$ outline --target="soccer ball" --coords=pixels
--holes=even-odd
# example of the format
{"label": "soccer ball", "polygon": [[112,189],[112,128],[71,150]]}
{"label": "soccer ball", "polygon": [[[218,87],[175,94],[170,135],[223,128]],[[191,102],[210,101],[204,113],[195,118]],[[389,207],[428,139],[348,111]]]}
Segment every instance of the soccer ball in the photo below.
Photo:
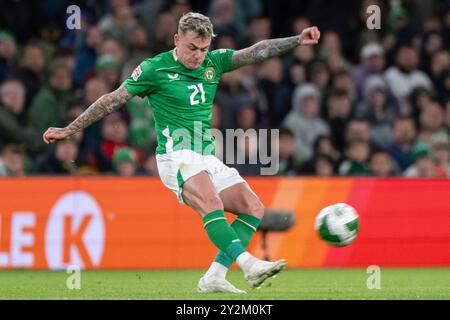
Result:
{"label": "soccer ball", "polygon": [[342,247],[351,244],[356,238],[359,227],[359,217],[355,209],[350,205],[343,203],[337,203],[323,208],[316,217],[315,222],[315,228],[322,240],[335,247]]}

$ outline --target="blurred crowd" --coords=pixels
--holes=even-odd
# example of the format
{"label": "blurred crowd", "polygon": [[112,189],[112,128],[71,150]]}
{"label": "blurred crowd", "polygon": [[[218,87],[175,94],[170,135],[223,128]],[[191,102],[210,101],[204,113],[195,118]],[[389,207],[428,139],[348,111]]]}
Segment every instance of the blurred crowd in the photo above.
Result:
{"label": "blurred crowd", "polygon": [[[322,31],[319,46],[300,46],[288,54],[225,74],[218,89],[213,108],[212,126],[224,132],[228,129],[279,129],[279,140],[269,145],[279,149],[279,175],[410,177],[450,177],[450,8],[446,1],[376,1],[215,0],[205,1],[185,0],[35,1],[7,0],[0,3],[0,176],[49,175],[157,175],[155,156],[156,136],[151,109],[145,99],[135,97],[122,108],[67,140],[51,145],[43,143],[42,135],[48,127],[66,126],[102,95],[116,89],[142,60],[172,48],[179,18],[185,12],[198,11],[210,16],[218,35],[210,49],[223,48],[240,49],[265,39],[295,35],[314,24]],[[239,150],[256,155],[266,142],[262,139],[248,140],[231,151],[218,146],[218,154]],[[81,10],[81,29],[67,29],[67,6],[77,4]],[[370,4],[381,8],[381,28],[369,30],[366,23],[370,14],[365,11]],[[261,164],[231,164],[243,175],[259,175]]]}

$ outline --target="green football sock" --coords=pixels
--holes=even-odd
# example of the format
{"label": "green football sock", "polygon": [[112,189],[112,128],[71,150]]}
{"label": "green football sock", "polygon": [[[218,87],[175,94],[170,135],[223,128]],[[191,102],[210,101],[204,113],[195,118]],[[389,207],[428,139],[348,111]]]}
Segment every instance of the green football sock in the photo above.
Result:
{"label": "green football sock", "polygon": [[223,210],[217,210],[210,213],[203,217],[203,221],[204,227],[210,239],[217,248],[225,253],[229,257],[234,260],[241,254],[246,251],[245,249],[236,233],[233,229],[228,223],[225,217]]}
{"label": "green football sock", "polygon": [[[245,249],[248,244],[256,231],[261,221],[262,220],[252,215],[244,214],[239,214],[237,218],[231,225],[231,226],[235,231],[241,241],[241,242]],[[226,267],[229,268],[235,260],[230,258],[225,252],[219,251],[214,261],[221,264]]]}

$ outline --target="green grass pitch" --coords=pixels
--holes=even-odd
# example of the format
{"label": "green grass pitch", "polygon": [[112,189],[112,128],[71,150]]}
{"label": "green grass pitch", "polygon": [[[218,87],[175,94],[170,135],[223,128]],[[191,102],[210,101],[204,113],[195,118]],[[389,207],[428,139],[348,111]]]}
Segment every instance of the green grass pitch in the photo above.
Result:
{"label": "green grass pitch", "polygon": [[81,290],[68,290],[66,284],[69,274],[62,272],[15,270],[0,270],[0,299],[151,299],[164,300],[168,299],[191,300],[209,299],[220,300],[241,299],[264,300],[289,299],[299,300],[320,299],[450,299],[450,268],[410,269],[395,269],[381,268],[381,289],[368,290],[366,282],[369,276],[365,269],[289,269],[279,274],[277,278],[268,280],[261,289],[248,289],[241,272],[235,269],[229,272],[228,279],[238,287],[248,291],[246,295],[224,294],[201,294],[196,292],[196,283],[205,270],[171,270],[81,271]]}

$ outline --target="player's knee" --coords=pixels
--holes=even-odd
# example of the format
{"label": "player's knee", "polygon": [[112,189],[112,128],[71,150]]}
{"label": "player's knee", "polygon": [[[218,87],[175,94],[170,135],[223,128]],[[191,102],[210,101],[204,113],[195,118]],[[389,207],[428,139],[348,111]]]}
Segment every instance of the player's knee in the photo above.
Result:
{"label": "player's knee", "polygon": [[222,201],[219,196],[215,193],[206,193],[208,194],[204,194],[201,198],[201,205],[206,213],[216,210],[223,210],[224,207]]}
{"label": "player's knee", "polygon": [[264,206],[260,200],[258,199],[254,199],[256,200],[249,201],[247,204],[247,208],[246,213],[247,213],[260,219],[262,219],[264,215],[264,210],[265,210]]}
{"label": "player's knee", "polygon": [[207,214],[212,211],[223,209],[223,204],[219,196],[212,192],[205,192],[201,194],[197,193],[191,193],[186,190],[184,190],[182,195],[184,203],[191,207],[201,215],[203,216]]}

